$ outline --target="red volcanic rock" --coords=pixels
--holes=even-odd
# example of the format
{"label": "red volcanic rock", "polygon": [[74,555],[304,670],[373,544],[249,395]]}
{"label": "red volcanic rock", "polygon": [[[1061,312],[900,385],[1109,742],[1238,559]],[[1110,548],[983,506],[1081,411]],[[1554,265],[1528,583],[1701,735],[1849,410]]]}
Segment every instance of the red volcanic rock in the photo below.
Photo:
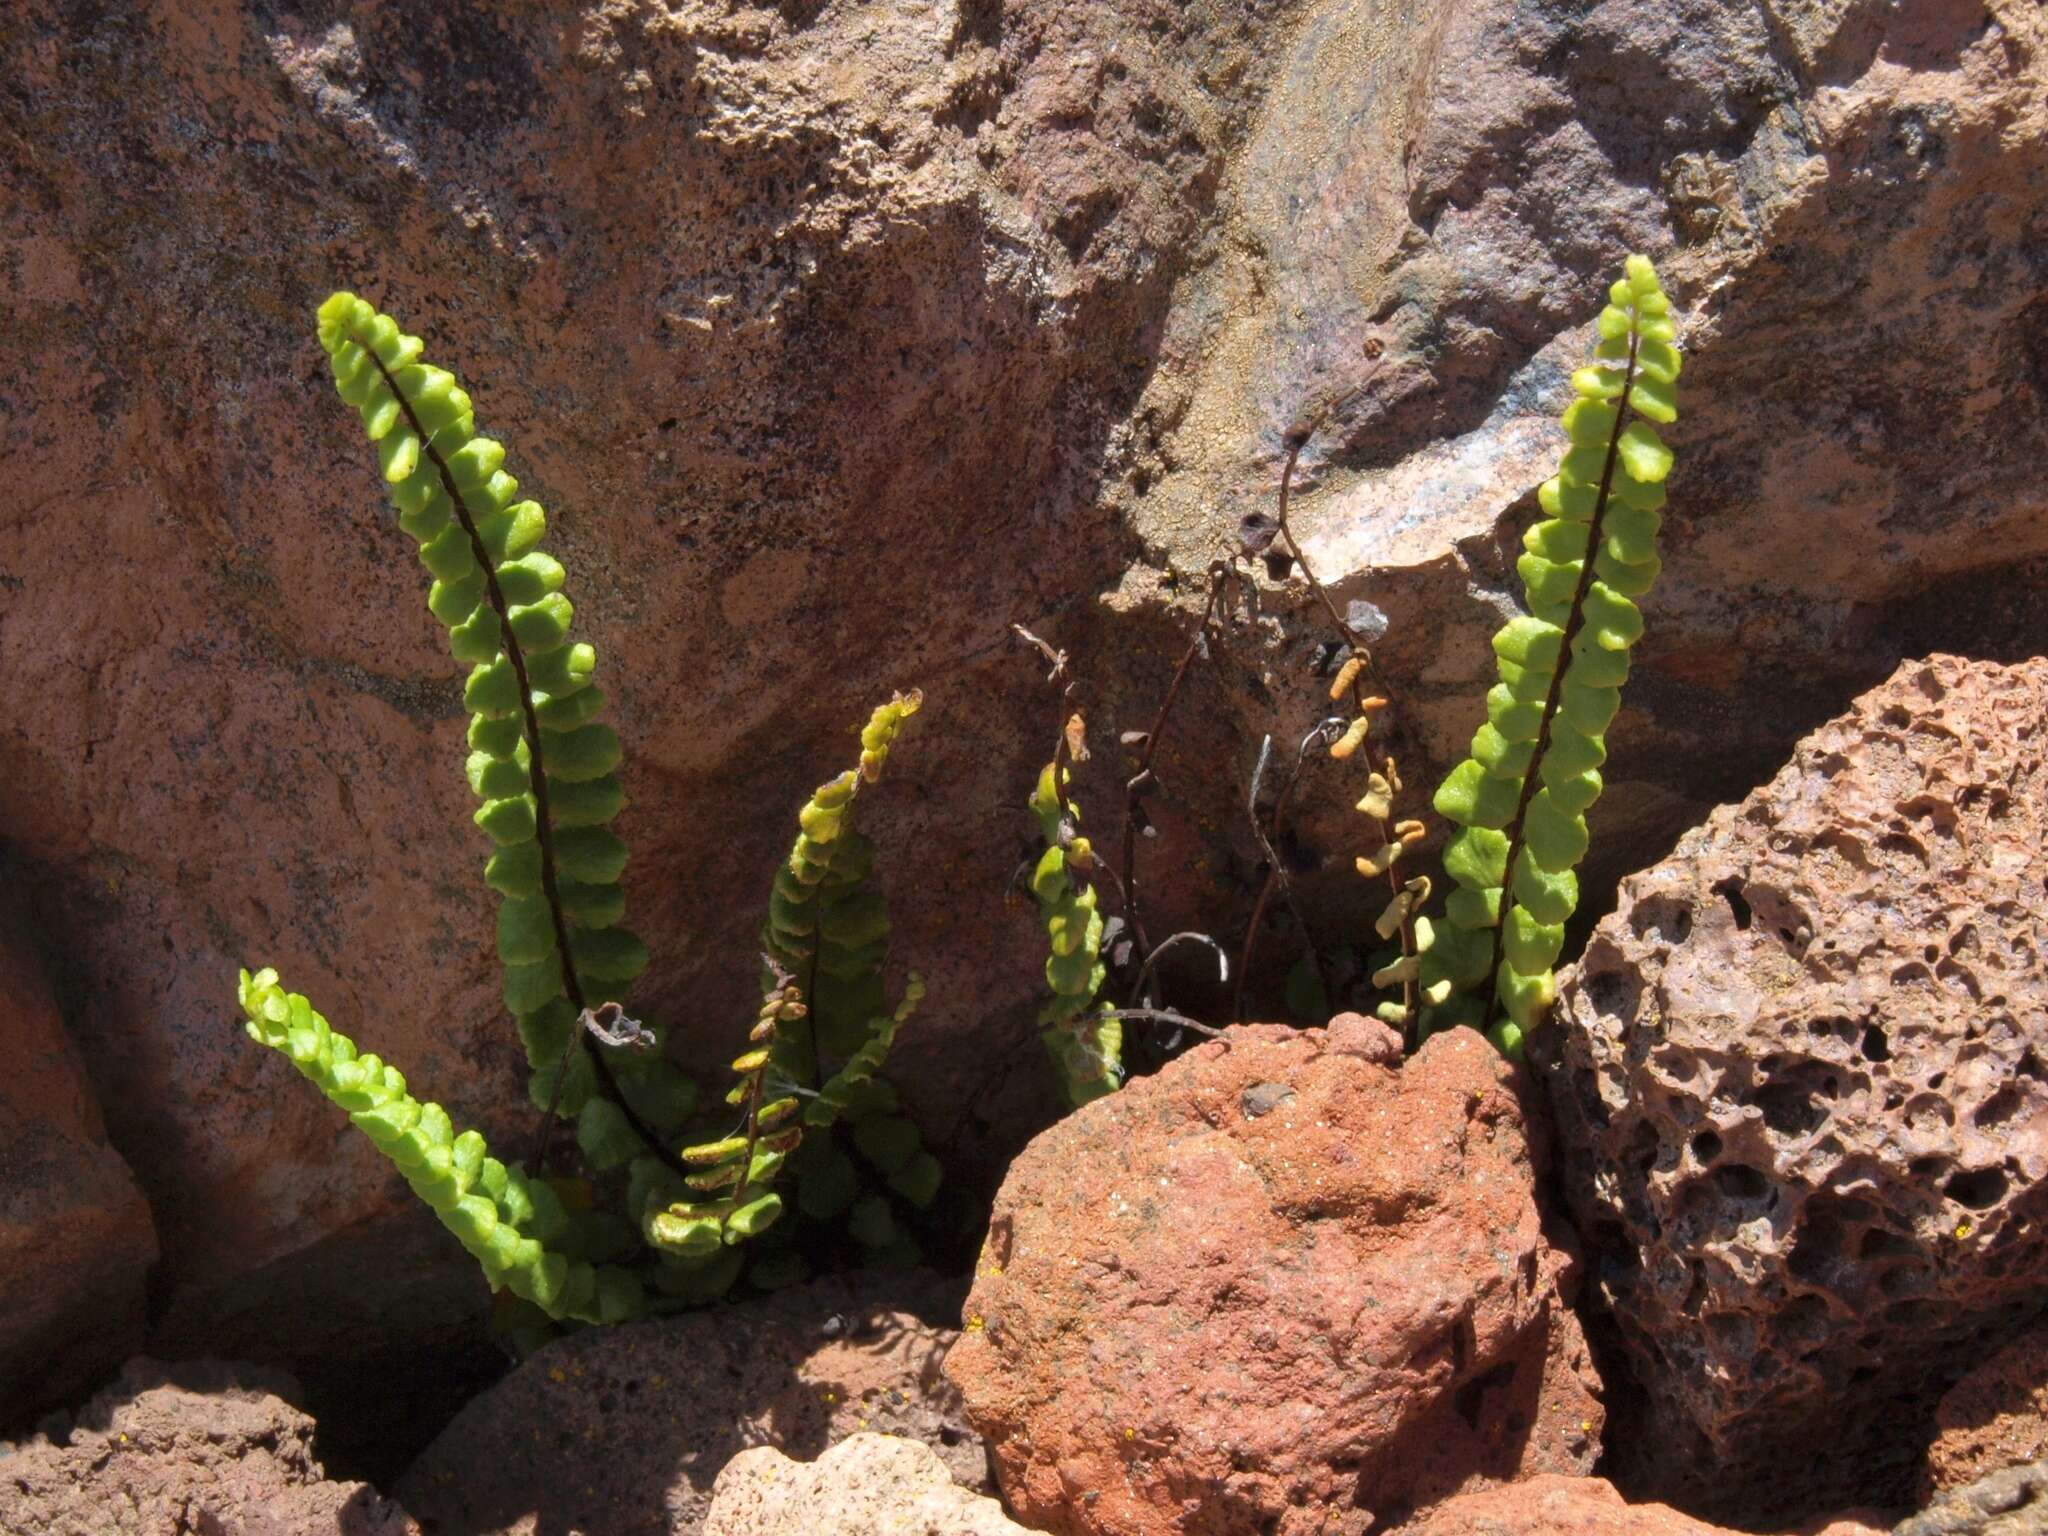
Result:
{"label": "red volcanic rock", "polygon": [[107,1140],[101,1112],[38,962],[15,934],[0,926],[0,1140],[0,1341],[0,1421],[22,1419],[86,1390],[142,1341],[146,1272],[158,1253],[151,1214],[127,1165]]}
{"label": "red volcanic rock", "polygon": [[1928,1450],[1921,1488],[1923,1502],[1934,1494],[1958,1488],[2006,1468],[2025,1465],[2048,1458],[2048,1330],[2036,1330],[2011,1343],[1969,1373],[1942,1397],[1936,1413],[1937,1435]]}
{"label": "red volcanic rock", "polygon": [[[1514,1486],[1487,1490],[1448,1500],[1398,1528],[1395,1536],[1736,1536],[1726,1527],[1707,1524],[1663,1504],[1628,1504],[1606,1480],[1545,1475]],[[1874,1536],[1888,1527],[1878,1516],[1848,1515],[1806,1525],[1799,1536]]]}
{"label": "red volcanic rock", "polygon": [[1399,1068],[1334,1048],[1325,1034],[1259,1026],[1234,1029],[1044,1132],[1014,1164],[998,1198],[963,1336],[947,1360],[1019,1519],[1068,1536],[1234,1536],[1255,1528],[1285,1536],[1355,1532],[1461,1489],[1548,1471],[1585,1472],[1596,1454],[1603,1415],[1586,1349],[1561,1287],[1572,1263],[1544,1234],[1515,1075],[1477,1034],[1449,1031]]}
{"label": "red volcanic rock", "polygon": [[1768,1524],[1861,1500],[1907,1503],[1942,1387],[2022,1330],[2048,1299],[2048,921],[2048,659],[2009,667],[1941,656],[1909,664],[1808,738],[1776,779],[1688,835],[1661,865],[1631,878],[1559,989],[1559,1069],[1551,1078],[1565,1183],[1650,1410],[1638,1433],[1616,1440],[1625,1483],[1724,1519]]}

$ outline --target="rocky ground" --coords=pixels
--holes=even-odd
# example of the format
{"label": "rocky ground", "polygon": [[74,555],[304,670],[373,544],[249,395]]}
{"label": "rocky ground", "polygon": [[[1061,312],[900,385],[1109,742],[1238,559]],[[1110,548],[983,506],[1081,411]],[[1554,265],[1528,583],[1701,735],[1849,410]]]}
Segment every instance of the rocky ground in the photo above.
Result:
{"label": "rocky ground", "polygon": [[[1838,1518],[1923,1532],[2039,1529],[2048,1027],[2042,984],[2048,409],[2048,21],[2032,1],[953,0],[78,6],[24,0],[0,19],[0,444],[12,491],[0,520],[0,1237],[0,1530],[602,1529],[893,1529],[1314,1532],[1779,1529]],[[695,1068],[721,1065],[748,1014],[759,898],[794,811],[878,695],[917,683],[929,701],[872,807],[898,947],[930,992],[898,1046],[908,1107],[949,1169],[950,1269],[980,1260],[964,1312],[921,1282],[852,1294],[782,1297],[735,1332],[702,1318],[566,1344],[505,1376],[475,1270],[360,1140],[231,1024],[234,967],[267,962],[456,1115],[496,1136],[528,1125],[460,773],[460,688],[309,335],[312,305],[343,284],[393,310],[465,379],[549,520],[627,746],[629,897],[656,959],[637,1000]],[[1272,496],[1287,433],[1308,427],[1294,526],[1337,600],[1378,610],[1388,736],[1418,791],[1462,752],[1564,386],[1606,277],[1631,248],[1654,255],[1685,317],[1686,376],[1664,549],[1585,869],[1585,951],[1525,1072],[1449,1037],[1403,1064],[1363,1020],[1241,1030],[1065,1120],[1036,1038],[1042,940],[1004,886],[1032,836],[1020,804],[1051,744],[1052,702],[1012,623],[1070,649],[1098,749],[1076,790],[1096,820],[1122,799],[1117,733],[1147,723],[1200,609],[1202,568]],[[1150,801],[1153,923],[1239,933],[1260,881],[1242,800],[1258,744],[1320,715],[1322,622],[1299,575],[1263,575],[1189,676]],[[1250,983],[1254,1017],[1283,1018],[1283,975],[1306,941],[1341,952],[1372,916],[1350,863],[1353,794],[1308,775],[1287,851],[1311,934],[1280,922]],[[1175,1001],[1220,1023],[1227,1001],[1189,964]]]}

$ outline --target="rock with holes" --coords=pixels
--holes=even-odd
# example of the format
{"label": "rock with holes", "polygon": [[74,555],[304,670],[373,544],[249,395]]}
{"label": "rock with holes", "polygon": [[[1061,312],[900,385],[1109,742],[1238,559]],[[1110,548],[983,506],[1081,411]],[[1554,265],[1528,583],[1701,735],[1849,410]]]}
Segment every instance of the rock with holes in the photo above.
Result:
{"label": "rock with holes", "polygon": [[996,1500],[961,1487],[929,1444],[866,1431],[837,1442],[811,1463],[793,1460],[771,1445],[756,1446],[740,1453],[719,1472],[703,1528],[704,1536],[972,1536],[1032,1536],[1008,1518]]}
{"label": "rock with holes", "polygon": [[1649,1405],[1647,1419],[1615,1449],[1634,1482],[1727,1519],[1781,1520],[1852,1502],[1907,1502],[1937,1396],[1963,1369],[2018,1332],[2048,1299],[2048,901],[2048,659],[2008,667],[1940,655],[1907,665],[1806,739],[1778,777],[1687,835],[1664,863],[1630,879],[1561,987],[1551,1086],[1569,1195]]}
{"label": "rock with holes", "polygon": [[1473,1032],[1442,1033],[1407,1063],[1385,1061],[1369,1031],[1303,1032],[1263,1026],[1235,1028],[1041,1134],[1015,1163],[997,1201],[963,1336],[946,1362],[976,1427],[990,1440],[1003,1490],[1024,1523],[1068,1536],[1364,1536],[1437,1497],[1543,1472],[1585,1473],[1597,1451],[1603,1414],[1581,1334],[1560,1290],[1573,1266],[1545,1234],[1516,1074]]}

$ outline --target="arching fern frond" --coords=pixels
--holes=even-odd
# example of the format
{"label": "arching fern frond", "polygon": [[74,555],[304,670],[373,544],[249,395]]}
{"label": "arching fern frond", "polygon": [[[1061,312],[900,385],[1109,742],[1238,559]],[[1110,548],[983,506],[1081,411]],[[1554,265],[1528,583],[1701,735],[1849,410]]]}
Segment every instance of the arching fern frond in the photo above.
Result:
{"label": "arching fern frond", "polygon": [[1562,419],[1570,444],[1558,472],[1538,493],[1546,517],[1529,528],[1519,565],[1530,609],[1494,636],[1500,681],[1487,696],[1488,718],[1472,739],[1471,756],[1452,771],[1434,797],[1437,812],[1464,828],[1445,848],[1445,868],[1456,886],[1421,970],[1434,1028],[1464,1021],[1484,1028],[1511,1055],[1555,999],[1552,971],[1579,896],[1575,868],[1589,845],[1585,813],[1601,793],[1605,740],[1644,620],[1632,599],[1648,593],[1661,566],[1655,548],[1672,456],[1653,425],[1674,422],[1680,360],[1668,300],[1648,259],[1632,255],[1599,316],[1595,362],[1572,376],[1575,398]]}

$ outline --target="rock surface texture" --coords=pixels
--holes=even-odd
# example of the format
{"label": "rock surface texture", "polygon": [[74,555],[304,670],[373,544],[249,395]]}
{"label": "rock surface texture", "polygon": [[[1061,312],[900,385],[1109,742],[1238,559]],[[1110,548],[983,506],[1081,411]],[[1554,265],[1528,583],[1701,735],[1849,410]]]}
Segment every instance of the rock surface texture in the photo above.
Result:
{"label": "rock surface texture", "polygon": [[66,1035],[48,984],[9,902],[0,931],[0,1151],[0,1323],[0,1417],[21,1418],[81,1395],[139,1345],[143,1334],[146,1273],[157,1252],[149,1209],[126,1163],[107,1142],[105,1126],[82,1063]]}
{"label": "rock surface texture", "polygon": [[1809,738],[1774,781],[1688,835],[1664,863],[1631,879],[1560,990],[1561,1061],[1551,1079],[1569,1194],[1650,1409],[1620,1448],[1634,1478],[1686,1505],[1759,1522],[1870,1499],[1906,1505],[1938,1393],[1967,1365],[2014,1336],[2048,1299],[2048,779],[2048,660],[2007,667],[1940,656],[1910,664]]}
{"label": "rock surface texture", "polygon": [[1545,1472],[1585,1473],[1597,1453],[1603,1415],[1584,1343],[1560,1288],[1572,1265],[1544,1235],[1515,1077],[1476,1033],[1447,1032],[1399,1069],[1334,1047],[1323,1035],[1258,1025],[1234,1029],[1044,1132],[1015,1163],[998,1199],[962,1336],[946,1364],[991,1448],[1009,1504],[1027,1524],[1072,1536],[1235,1536],[1246,1531],[1354,1536],[1458,1489]]}
{"label": "rock surface texture", "polygon": [[1027,1529],[1009,1519],[995,1499],[973,1493],[955,1482],[945,1462],[925,1443],[877,1433],[860,1433],[838,1442],[810,1463],[794,1461],[772,1446],[761,1446],[740,1453],[719,1473],[703,1527],[704,1536],[943,1536],[1031,1536]]}
{"label": "rock surface texture", "polygon": [[0,1531],[41,1536],[421,1536],[404,1511],[364,1483],[328,1482],[312,1452],[313,1421],[275,1394],[290,1385],[253,1372],[210,1364],[168,1366],[137,1358],[83,1411],[65,1441],[40,1439],[0,1451]]}
{"label": "rock surface texture", "polygon": [[[1526,499],[1560,446],[1553,418],[1602,280],[1632,246],[1655,254],[1687,313],[1690,356],[1667,558],[1609,769],[1588,889],[1746,785],[1909,647],[2044,648],[2044,504],[2043,13],[2032,0],[1720,4],[1707,0],[835,0],[213,6],[20,1],[0,8],[0,453],[12,472],[0,548],[0,877],[34,892],[43,954],[108,1126],[154,1209],[168,1317],[222,1316],[282,1357],[315,1311],[393,1354],[411,1342],[391,1214],[410,1197],[332,1112],[228,1027],[236,964],[267,962],[465,1124],[523,1130],[522,1061],[500,1006],[461,755],[459,685],[353,423],[331,398],[308,332],[313,305],[344,283],[400,315],[464,378],[551,527],[627,748],[628,898],[656,959],[634,1002],[715,1071],[750,1013],[757,906],[805,792],[844,764],[845,729],[893,686],[923,685],[929,707],[870,807],[903,962],[926,972],[931,1000],[904,1033],[909,1105],[963,1184],[992,1173],[1058,1107],[1034,1034],[1040,935],[996,896],[1046,744],[1043,686],[1006,637],[1016,620],[1075,650],[1105,742],[1148,719],[1189,628],[1185,582],[1271,492],[1284,429],[1317,416],[1296,523],[1329,582],[1390,616],[1380,659],[1411,784],[1448,765],[1473,728]],[[1158,772],[1158,928],[1238,929],[1259,882],[1241,800],[1258,739],[1321,712],[1306,662],[1324,634],[1298,581],[1216,666],[1196,668]],[[1372,915],[1349,861],[1357,788],[1322,774],[1299,797],[1301,887],[1335,939]],[[1081,799],[1115,806],[1124,764],[1100,750]],[[313,1269],[367,1277],[330,1306]]]}
{"label": "rock surface texture", "polygon": [[[1708,1524],[1663,1504],[1630,1504],[1604,1479],[1545,1475],[1508,1487],[1481,1491],[1445,1501],[1397,1529],[1396,1536],[1735,1536],[1727,1527]],[[1888,1528],[1881,1522],[1853,1516],[1815,1521],[1801,1528],[1797,1536],[1878,1536]]]}
{"label": "rock surface texture", "polygon": [[572,1335],[531,1355],[506,1380],[468,1404],[400,1482],[397,1496],[430,1527],[472,1536],[545,1536],[572,1529],[598,1533],[656,1531],[691,1536],[702,1528],[720,1470],[744,1449],[766,1446],[807,1462],[862,1430],[923,1442],[967,1492],[991,1491],[986,1451],[961,1414],[959,1395],[941,1375],[942,1358],[954,1335],[877,1301],[878,1279],[861,1282],[824,1281],[743,1305]]}
{"label": "rock surface texture", "polygon": [[1921,1489],[1923,1498],[1964,1485],[2001,1470],[2048,1459],[2048,1331],[2037,1330],[2018,1339],[1969,1372],[1941,1398],[1935,1417],[1938,1432],[1927,1454]]}
{"label": "rock surface texture", "polygon": [[2028,1465],[2009,1468],[1940,1494],[1928,1508],[1897,1526],[1892,1536],[2044,1536],[2048,1531],[2048,1461],[2037,1461]]}

